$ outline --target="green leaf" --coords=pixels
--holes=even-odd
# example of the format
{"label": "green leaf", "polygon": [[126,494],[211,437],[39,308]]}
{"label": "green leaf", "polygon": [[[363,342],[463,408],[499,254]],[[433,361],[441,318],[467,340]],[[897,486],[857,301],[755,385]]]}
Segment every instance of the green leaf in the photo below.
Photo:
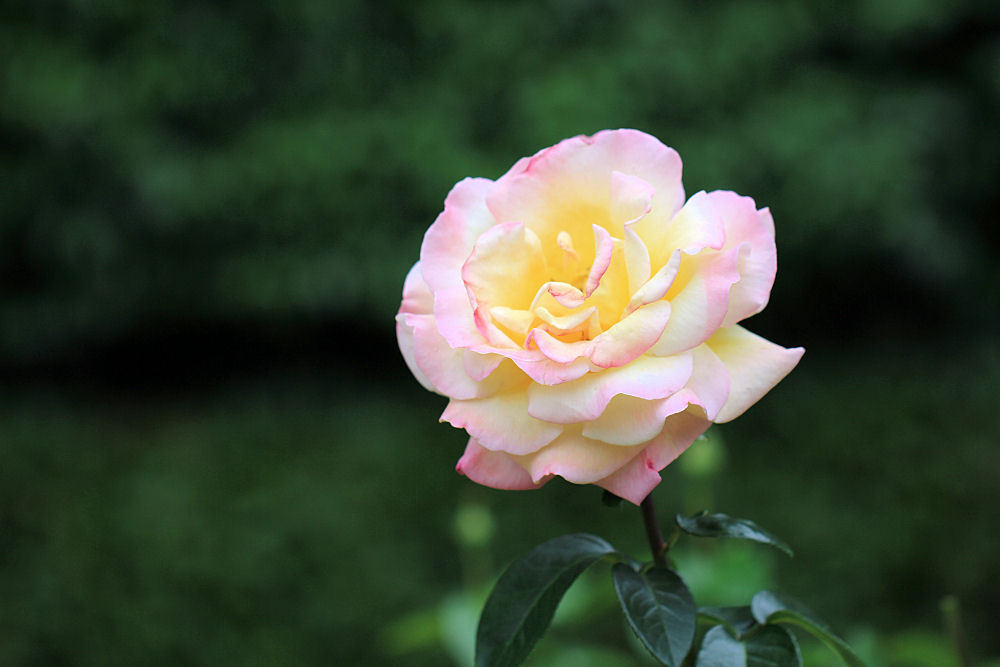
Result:
{"label": "green leaf", "polygon": [[785,624],[800,627],[819,639],[838,655],[844,663],[852,667],[866,667],[864,663],[843,639],[834,634],[824,622],[820,620],[800,603],[786,596],[781,596],[769,591],[761,591],[755,595],[751,602],[752,614],[757,622],[763,624]]}
{"label": "green leaf", "polygon": [[676,524],[684,531],[694,536],[701,537],[730,537],[748,540],[770,545],[779,549],[788,555],[793,557],[793,552],[787,544],[750,520],[736,518],[723,514],[709,514],[706,510],[689,517],[678,514],[676,518]]}
{"label": "green leaf", "polygon": [[616,550],[602,538],[588,534],[570,534],[548,540],[509,566],[501,576],[486,602],[479,623],[476,640],[476,667],[513,667],[521,664],[547,629],[563,595],[576,578],[588,567],[602,557],[615,554]]}
{"label": "green leaf", "polygon": [[764,626],[743,640],[736,639],[722,626],[717,626],[706,634],[697,658],[696,667],[801,667],[802,661],[798,646],[793,636],[781,626]]}
{"label": "green leaf", "polygon": [[749,606],[714,607],[703,607],[698,610],[698,620],[716,625],[724,625],[735,637],[740,637],[757,624]]}
{"label": "green leaf", "polygon": [[691,645],[696,627],[696,610],[692,596],[681,578],[674,571],[660,567],[654,567],[641,572],[624,563],[617,563],[611,570],[617,596],[629,623],[641,641],[654,656],[664,664],[673,667],[681,664]]}

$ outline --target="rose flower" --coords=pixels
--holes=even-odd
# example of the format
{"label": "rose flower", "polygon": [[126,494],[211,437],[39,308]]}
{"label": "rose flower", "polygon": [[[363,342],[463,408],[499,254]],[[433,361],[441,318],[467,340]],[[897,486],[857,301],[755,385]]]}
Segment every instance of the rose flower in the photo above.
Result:
{"label": "rose flower", "polygon": [[576,484],[595,484],[638,505],[660,481],[659,473],[712,424],[737,418],[792,370],[805,350],[781,348],[736,324],[765,308],[776,273],[774,225],[768,208],[758,210],[753,200],[728,191],[698,192],[685,202],[679,154],[650,135],[634,130],[607,130],[590,137],[573,137],[519,161],[497,181],[472,177],[459,182],[446,197],[444,209],[426,233],[418,260],[406,278],[396,327],[399,345],[409,369],[425,387],[451,399],[440,419],[467,431],[471,438],[456,470],[483,485],[503,489],[536,489],[556,475]]}

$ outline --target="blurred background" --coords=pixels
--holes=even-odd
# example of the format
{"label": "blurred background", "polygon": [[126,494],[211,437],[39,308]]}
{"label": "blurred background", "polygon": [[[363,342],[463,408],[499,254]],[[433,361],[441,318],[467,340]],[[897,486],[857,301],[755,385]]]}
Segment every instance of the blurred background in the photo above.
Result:
{"label": "blurred background", "polygon": [[[445,400],[420,388],[398,356],[393,321],[404,276],[452,184],[468,175],[497,178],[518,158],[570,136],[618,126],[644,129],[681,152],[686,190],[733,189],[771,207],[777,226],[780,270],[769,308],[746,326],[778,343],[809,350],[796,371],[744,417],[713,431],[666,472],[654,495],[663,517],[704,508],[752,518],[793,545],[793,561],[754,546],[681,542],[676,559],[702,604],[744,604],[765,585],[805,600],[876,665],[958,665],[942,609],[958,609],[969,653],[978,664],[1000,655],[1000,425],[1000,232],[1000,6],[993,2],[915,0],[620,3],[607,0],[235,3],[42,0],[0,3],[0,659],[4,665],[260,664],[467,665],[478,611],[488,585],[506,563],[543,539],[567,532],[591,531],[640,556],[647,552],[637,509],[603,507],[598,489],[555,482],[531,494],[478,488],[452,471],[466,439],[437,420]],[[617,612],[606,572],[597,570],[574,589],[531,664],[648,665]],[[810,665],[834,664],[822,648],[802,640]]]}

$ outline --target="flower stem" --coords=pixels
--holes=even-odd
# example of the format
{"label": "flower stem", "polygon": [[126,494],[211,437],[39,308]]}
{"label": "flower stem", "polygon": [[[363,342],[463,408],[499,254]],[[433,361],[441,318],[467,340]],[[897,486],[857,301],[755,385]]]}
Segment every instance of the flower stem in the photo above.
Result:
{"label": "flower stem", "polygon": [[658,522],[651,494],[642,501],[640,506],[650,547],[655,565],[659,567],[667,567],[666,554],[668,547],[662,535]]}

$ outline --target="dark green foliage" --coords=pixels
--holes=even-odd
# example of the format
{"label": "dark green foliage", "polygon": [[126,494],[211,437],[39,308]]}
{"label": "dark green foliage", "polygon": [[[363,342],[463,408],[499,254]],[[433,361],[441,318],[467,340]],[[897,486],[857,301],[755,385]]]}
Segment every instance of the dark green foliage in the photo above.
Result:
{"label": "dark green foliage", "polygon": [[678,574],[666,568],[660,567],[637,569],[626,563],[616,563],[611,570],[617,596],[630,626],[649,651],[663,664],[672,667],[679,666],[690,648],[695,633],[696,613],[694,602],[690,592]]}
{"label": "dark green foliage", "polygon": [[554,538],[538,546],[507,568],[492,591],[483,610],[478,628],[476,642],[476,667],[516,667],[521,664],[547,629],[559,603],[568,588],[585,569],[601,558],[615,554],[615,549],[601,538],[586,534],[572,534]]}
{"label": "dark green foliage", "polygon": [[760,628],[750,636],[741,640],[735,638],[722,626],[717,626],[707,633],[697,657],[696,667],[799,667],[802,663],[797,643],[792,635],[779,626],[766,626]]}
{"label": "dark green foliage", "polygon": [[684,531],[689,534],[700,537],[726,537],[744,539],[770,545],[792,557],[792,550],[781,540],[749,520],[736,518],[723,514],[712,514],[704,511],[691,517],[685,517],[679,514],[675,518],[677,525]]}
{"label": "dark green foliage", "polygon": [[864,667],[864,663],[858,657],[850,646],[830,630],[823,621],[819,620],[799,602],[768,591],[761,591],[752,599],[751,608],[755,620],[761,624],[781,624],[799,627],[822,641],[834,651],[850,667]]}

